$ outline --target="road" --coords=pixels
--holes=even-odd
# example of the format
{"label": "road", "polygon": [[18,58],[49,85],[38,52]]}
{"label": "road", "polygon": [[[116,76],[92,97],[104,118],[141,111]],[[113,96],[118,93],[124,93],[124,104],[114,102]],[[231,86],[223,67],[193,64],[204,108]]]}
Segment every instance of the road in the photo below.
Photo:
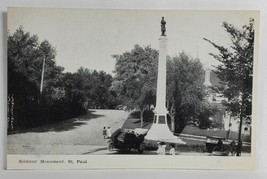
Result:
{"label": "road", "polygon": [[[111,127],[113,132],[122,126],[129,114],[129,113],[122,110],[91,110],[88,114],[75,118],[49,125],[20,132],[12,135],[8,135],[7,140],[7,153],[10,154],[35,155],[55,155],[59,154],[64,155],[87,155],[91,154],[96,155],[123,154],[116,151],[108,151],[106,147],[107,146],[106,139],[104,139],[102,133],[103,127]],[[197,153],[187,152],[180,152],[176,155],[207,155],[201,152]],[[145,150],[144,155],[156,155],[156,151]],[[187,144],[198,142],[193,139],[182,139],[186,140]],[[125,153],[136,155],[138,151],[134,150],[129,153]]]}
{"label": "road", "polygon": [[122,110],[92,110],[86,115],[49,125],[38,128],[33,129],[10,135],[9,134],[7,138],[8,148],[7,150],[8,154],[30,154],[34,155],[63,154],[74,154],[72,155],[89,154],[101,150],[106,150],[106,141],[103,137],[102,132],[104,126],[111,127],[113,132],[118,128],[120,128],[128,116],[129,113]]}

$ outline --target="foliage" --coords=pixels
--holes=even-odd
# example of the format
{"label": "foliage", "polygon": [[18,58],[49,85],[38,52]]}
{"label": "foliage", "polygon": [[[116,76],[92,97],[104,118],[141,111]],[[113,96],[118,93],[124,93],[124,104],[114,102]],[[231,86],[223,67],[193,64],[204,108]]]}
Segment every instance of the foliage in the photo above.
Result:
{"label": "foliage", "polygon": [[92,71],[88,69],[82,67],[75,73],[66,73],[65,75],[64,84],[66,92],[67,98],[72,101],[76,101],[76,103],[80,103],[82,105],[86,108],[90,108],[113,109],[120,103],[116,98],[115,94],[113,94],[110,90],[111,85],[113,80],[112,76],[102,71],[98,72],[96,70]]}
{"label": "foliage", "polygon": [[203,100],[205,96],[205,89],[203,85],[204,77],[204,71],[202,65],[198,59],[194,59],[188,55],[184,51],[177,56],[167,61],[167,91],[168,109],[172,118],[174,118],[176,126],[176,132],[181,132],[185,126],[187,122],[197,118],[201,120],[200,114],[209,112],[209,107],[207,103]]}
{"label": "foliage", "polygon": [[242,145],[241,138],[241,132],[243,121],[249,124],[251,123],[252,105],[252,95],[253,73],[253,64],[254,42],[254,20],[250,18],[249,24],[242,27],[242,29],[238,29],[232,25],[225,22],[222,24],[226,31],[230,36],[232,44],[229,49],[222,46],[216,44],[207,39],[203,39],[210,43],[219,50],[219,54],[210,54],[221,63],[217,68],[216,72],[218,76],[222,81],[225,86],[225,88],[221,90],[221,94],[228,99],[225,103],[229,112],[240,120],[239,125],[239,132],[237,152],[237,156],[240,156],[241,152]]}
{"label": "foliage", "polygon": [[228,107],[228,111],[231,112],[232,116],[236,116],[240,118],[245,120],[245,122],[250,123],[251,121],[252,92],[253,68],[254,37],[254,20],[250,18],[249,24],[242,27],[242,29],[238,29],[231,24],[224,22],[223,25],[226,31],[230,36],[232,44],[229,48],[224,47],[217,44],[207,39],[204,39],[213,45],[220,52],[217,54],[209,54],[222,63],[218,66],[217,66],[215,71],[217,75],[223,83],[224,87],[220,92],[229,100],[224,104]]}
{"label": "foliage", "polygon": [[[46,40],[39,42],[38,37],[27,32],[21,27],[12,34],[8,34],[8,93],[14,96],[15,103],[14,108],[15,130],[17,129],[38,126],[66,119],[86,113],[88,107],[99,108],[107,108],[114,109],[120,102],[116,99],[116,95],[109,90],[110,87],[113,80],[112,76],[102,71],[98,72],[89,70],[81,67],[76,73],[63,73],[64,68],[56,65],[55,56],[56,58],[56,49]],[[40,87],[43,64],[44,64],[44,77],[42,94],[40,91]]]}
{"label": "foliage", "polygon": [[148,107],[152,104],[155,104],[156,83],[157,65],[158,52],[149,46],[143,47],[136,45],[134,47],[130,52],[126,52],[120,55],[112,55],[116,60],[115,72],[116,74],[111,88],[124,103],[125,106],[127,106],[127,109],[132,109],[136,108],[141,110],[141,127],[143,124],[143,113],[146,107]]}
{"label": "foliage", "polygon": [[[40,113],[40,101],[45,97],[48,92],[48,89],[54,90],[56,89],[64,67],[57,66],[54,59],[56,55],[56,51],[54,47],[46,40],[40,43],[37,36],[24,31],[25,30],[21,27],[12,34],[8,34],[8,80],[8,93],[14,95],[15,102],[14,111],[15,118],[17,119],[15,122],[15,126],[21,126],[28,125],[30,126],[37,125],[43,122],[41,117],[39,115],[42,111]],[[44,77],[45,81],[44,83],[45,95],[41,99],[39,90],[40,86],[42,67],[45,58],[45,73]]]}

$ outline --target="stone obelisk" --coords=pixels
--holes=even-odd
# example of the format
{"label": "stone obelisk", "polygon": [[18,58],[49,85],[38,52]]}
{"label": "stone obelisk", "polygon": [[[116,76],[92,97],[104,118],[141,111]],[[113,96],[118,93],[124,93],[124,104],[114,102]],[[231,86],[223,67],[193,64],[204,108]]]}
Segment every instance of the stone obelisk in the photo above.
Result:
{"label": "stone obelisk", "polygon": [[211,82],[210,81],[210,77],[211,69],[210,68],[206,68],[205,71],[205,78],[204,85],[207,86],[212,86]]}
{"label": "stone obelisk", "polygon": [[166,70],[167,44],[168,39],[167,38],[165,34],[166,29],[165,26],[166,22],[164,21],[164,17],[162,17],[161,24],[161,29],[162,33],[159,39],[159,49],[158,70],[157,87],[156,102],[155,113],[153,123],[145,138],[148,140],[161,141],[176,143],[180,143],[185,144],[182,140],[175,136],[173,134],[170,130],[167,123],[167,114],[168,112],[166,106]]}

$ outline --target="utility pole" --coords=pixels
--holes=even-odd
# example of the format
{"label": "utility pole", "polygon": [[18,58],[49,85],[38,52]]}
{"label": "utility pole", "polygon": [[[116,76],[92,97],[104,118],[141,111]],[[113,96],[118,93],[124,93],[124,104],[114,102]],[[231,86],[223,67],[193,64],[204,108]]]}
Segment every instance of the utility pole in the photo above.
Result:
{"label": "utility pole", "polygon": [[40,105],[42,105],[42,99],[43,85],[44,74],[45,66],[45,61],[46,59],[44,55],[43,58],[42,71],[41,75],[40,90],[40,92],[38,100],[38,113],[40,113]]}
{"label": "utility pole", "polygon": [[42,95],[43,85],[44,72],[45,66],[45,59],[46,61],[45,57],[45,55],[43,59],[42,72],[41,77],[40,90],[40,95]]}

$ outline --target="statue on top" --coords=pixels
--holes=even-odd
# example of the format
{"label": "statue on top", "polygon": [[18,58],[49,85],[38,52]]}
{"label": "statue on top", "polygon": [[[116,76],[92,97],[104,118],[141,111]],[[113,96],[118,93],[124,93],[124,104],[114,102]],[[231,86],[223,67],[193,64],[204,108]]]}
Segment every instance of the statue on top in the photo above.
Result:
{"label": "statue on top", "polygon": [[162,17],[161,24],[161,32],[162,32],[161,36],[167,36],[165,35],[166,29],[165,24],[166,26],[166,20],[165,22],[164,17]]}

